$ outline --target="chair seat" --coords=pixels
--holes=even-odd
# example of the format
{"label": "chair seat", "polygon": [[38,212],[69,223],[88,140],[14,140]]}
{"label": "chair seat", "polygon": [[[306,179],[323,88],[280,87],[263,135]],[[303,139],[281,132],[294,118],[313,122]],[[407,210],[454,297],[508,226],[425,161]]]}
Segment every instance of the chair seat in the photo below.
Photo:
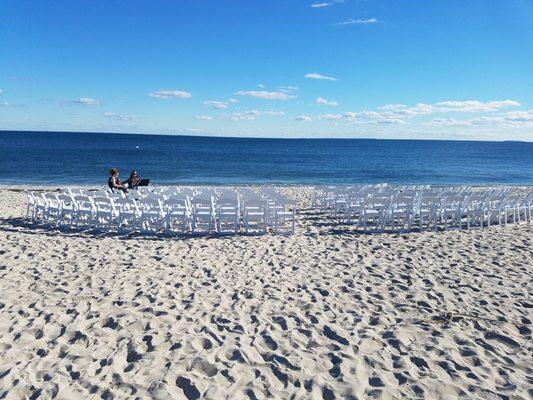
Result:
{"label": "chair seat", "polygon": [[166,215],[176,216],[180,216],[187,215],[187,211],[185,209],[183,210],[175,210],[167,212]]}
{"label": "chair seat", "polygon": [[162,216],[163,214],[159,211],[145,211],[141,214],[143,215],[158,216]]}
{"label": "chair seat", "polygon": [[396,215],[402,215],[409,214],[410,212],[406,210],[393,210],[389,213]]}
{"label": "chair seat", "polygon": [[77,210],[75,211],[79,214],[92,214],[95,212],[92,210],[80,209],[82,210]]}
{"label": "chair seat", "polygon": [[376,210],[366,210],[365,213],[368,214],[373,214],[375,215],[380,214],[380,211]]}
{"label": "chair seat", "polygon": [[263,217],[264,215],[264,213],[262,212],[248,212],[247,215],[248,217],[253,216],[259,216]]}
{"label": "chair seat", "polygon": [[198,216],[210,216],[213,214],[209,211],[196,211],[194,214]]}

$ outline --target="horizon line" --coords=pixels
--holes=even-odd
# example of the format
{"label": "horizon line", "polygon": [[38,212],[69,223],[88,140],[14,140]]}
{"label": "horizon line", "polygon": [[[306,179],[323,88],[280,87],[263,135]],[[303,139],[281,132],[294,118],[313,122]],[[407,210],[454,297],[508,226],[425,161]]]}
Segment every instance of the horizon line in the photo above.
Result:
{"label": "horizon line", "polygon": [[506,142],[533,143],[533,138],[531,141],[507,139],[497,140],[471,139],[443,139],[439,138],[431,139],[407,138],[386,138],[364,137],[285,137],[271,136],[267,137],[249,136],[223,136],[211,134],[192,134],[170,133],[152,133],[130,132],[111,132],[89,131],[46,130],[14,130],[0,129],[0,134],[9,132],[20,133],[61,133],[88,134],[119,135],[136,135],[153,136],[176,137],[199,138],[241,139],[279,140],[377,140],[400,141],[450,141],[473,142],[487,142],[502,143]]}

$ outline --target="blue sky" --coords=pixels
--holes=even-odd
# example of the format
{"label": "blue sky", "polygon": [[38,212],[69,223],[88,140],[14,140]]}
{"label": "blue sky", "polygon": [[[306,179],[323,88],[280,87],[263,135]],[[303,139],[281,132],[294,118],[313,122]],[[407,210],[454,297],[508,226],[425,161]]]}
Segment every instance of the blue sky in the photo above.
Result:
{"label": "blue sky", "polygon": [[533,140],[533,2],[529,0],[329,0],[210,1],[202,0],[166,1],[43,1],[3,0],[0,4],[0,129],[90,131],[267,137],[349,137],[504,140]]}

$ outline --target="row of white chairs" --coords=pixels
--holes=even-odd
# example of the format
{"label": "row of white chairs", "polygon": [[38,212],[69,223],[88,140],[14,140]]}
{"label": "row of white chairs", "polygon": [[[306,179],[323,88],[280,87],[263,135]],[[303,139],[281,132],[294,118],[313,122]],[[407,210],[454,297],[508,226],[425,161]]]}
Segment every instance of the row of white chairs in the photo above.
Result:
{"label": "row of white chairs", "polygon": [[212,233],[225,234],[264,234],[270,231],[275,234],[295,234],[295,203],[273,188],[262,188],[254,190],[250,188],[170,187],[154,187],[149,189],[133,190],[126,193],[119,191],[114,193],[105,189],[94,191],[79,189],[70,189],[60,192],[28,192],[27,218],[53,225],[89,229],[97,229],[149,233],[208,234]]}
{"label": "row of white chairs", "polygon": [[396,187],[383,184],[373,185],[326,187],[318,187],[313,190],[312,203],[314,208],[344,223],[356,225],[366,232],[373,231],[382,232],[388,230],[395,232],[409,232],[415,227],[420,230],[428,229],[437,230],[441,228],[445,230],[464,228],[468,229],[489,227],[493,225],[505,225],[509,223],[530,222],[532,217],[533,192],[520,191],[509,187],[485,188],[475,188],[467,186],[446,187],[418,186],[408,186]]}

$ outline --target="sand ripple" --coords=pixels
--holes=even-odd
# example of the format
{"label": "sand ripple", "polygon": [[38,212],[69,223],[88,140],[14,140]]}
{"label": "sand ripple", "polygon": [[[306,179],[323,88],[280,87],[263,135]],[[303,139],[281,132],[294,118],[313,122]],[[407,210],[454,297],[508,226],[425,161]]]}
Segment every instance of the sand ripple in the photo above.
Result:
{"label": "sand ripple", "polygon": [[0,208],[6,216],[0,224],[0,398],[206,399],[245,399],[288,398],[299,399],[428,398],[529,399],[533,394],[531,323],[532,225],[523,225],[480,231],[429,232],[406,235],[355,235],[326,227],[320,216],[304,211],[298,217],[298,234],[289,238],[278,236],[186,239],[182,240],[124,239],[29,228],[19,221],[24,197],[13,192],[0,192]]}

